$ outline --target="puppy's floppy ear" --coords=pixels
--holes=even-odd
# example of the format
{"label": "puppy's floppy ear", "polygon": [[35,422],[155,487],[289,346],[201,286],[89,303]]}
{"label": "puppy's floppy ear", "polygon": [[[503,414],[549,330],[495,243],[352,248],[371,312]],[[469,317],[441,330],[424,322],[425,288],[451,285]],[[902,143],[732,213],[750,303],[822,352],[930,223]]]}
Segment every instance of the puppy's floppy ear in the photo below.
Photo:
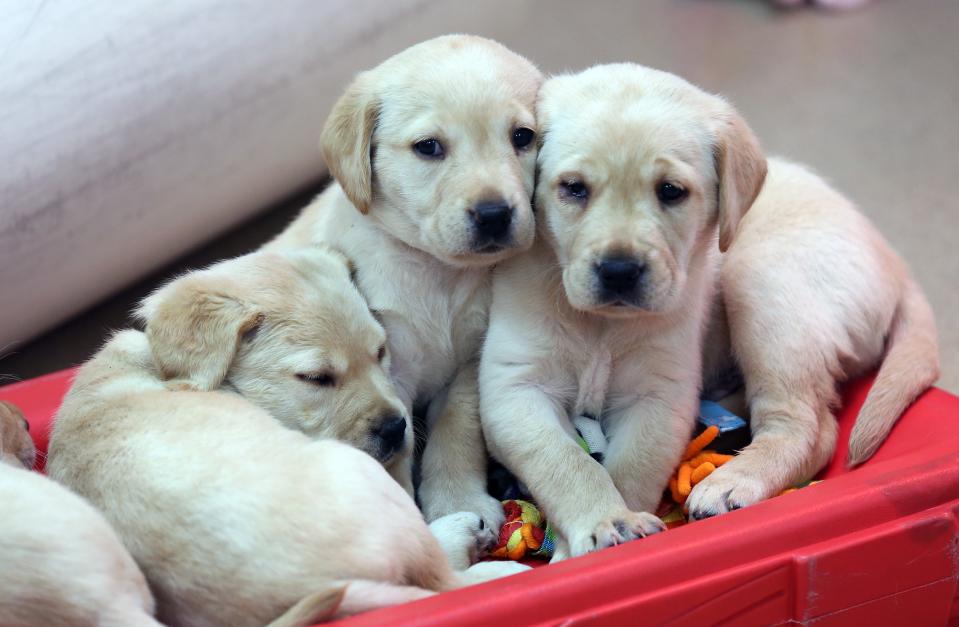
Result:
{"label": "puppy's floppy ear", "polygon": [[242,292],[239,285],[225,277],[209,277],[200,271],[182,277],[166,285],[144,299],[136,313],[139,318],[144,321],[154,360],[164,379],[173,381],[178,387],[206,391],[213,390],[221,385],[234,358],[242,337],[256,329],[264,317],[239,297]]}
{"label": "puppy's floppy ear", "polygon": [[767,171],[767,164],[756,137],[741,116],[730,106],[724,103],[721,114],[717,118],[717,142],[714,147],[714,158],[719,183],[718,204],[719,234],[719,248],[724,253],[732,243],[741,219],[753,203],[761,190]]}
{"label": "puppy's floppy ear", "polygon": [[0,416],[7,414],[16,420],[29,432],[29,424],[21,409],[16,405],[8,401],[0,399]]}
{"label": "puppy's floppy ear", "polygon": [[321,147],[324,158],[333,176],[340,185],[351,202],[364,214],[368,213],[373,200],[371,144],[380,106],[373,87],[374,82],[368,72],[359,74],[335,105],[324,126],[321,138]]}

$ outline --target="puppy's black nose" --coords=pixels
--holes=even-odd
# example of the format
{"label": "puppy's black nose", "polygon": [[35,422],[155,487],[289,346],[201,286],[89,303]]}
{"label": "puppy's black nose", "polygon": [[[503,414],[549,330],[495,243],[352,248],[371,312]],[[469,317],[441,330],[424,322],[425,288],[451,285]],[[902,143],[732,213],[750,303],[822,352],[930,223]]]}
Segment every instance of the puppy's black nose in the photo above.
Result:
{"label": "puppy's black nose", "polygon": [[389,416],[383,420],[379,426],[374,430],[374,434],[382,441],[385,448],[392,452],[403,448],[406,425],[406,420],[401,416]]}
{"label": "puppy's black nose", "polygon": [[504,238],[509,232],[513,211],[509,205],[501,201],[479,202],[470,212],[477,234],[481,238],[488,240],[496,240]]}
{"label": "puppy's black nose", "polygon": [[603,289],[610,294],[619,295],[627,294],[636,288],[645,268],[634,259],[622,257],[610,257],[602,260],[596,267],[596,271]]}

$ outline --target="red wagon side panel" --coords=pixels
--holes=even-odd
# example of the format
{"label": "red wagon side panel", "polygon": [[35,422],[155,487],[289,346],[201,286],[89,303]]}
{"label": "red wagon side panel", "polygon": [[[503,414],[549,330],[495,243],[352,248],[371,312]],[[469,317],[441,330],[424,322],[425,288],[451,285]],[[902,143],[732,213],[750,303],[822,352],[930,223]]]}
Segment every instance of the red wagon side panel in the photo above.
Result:
{"label": "red wagon side panel", "polygon": [[[344,621],[347,625],[564,625],[709,624],[754,625],[792,623],[822,626],[908,624],[912,627],[959,622],[959,558],[959,399],[938,389],[927,392],[904,416],[873,460],[851,473],[844,465],[846,445],[853,421],[867,393],[870,382],[857,382],[846,387],[844,408],[840,415],[840,444],[834,460],[820,476],[827,481],[727,515],[681,527],[653,537],[502,580],[363,615]],[[23,407],[39,447],[45,449],[50,421],[73,375],[67,371],[0,389],[0,397]]]}

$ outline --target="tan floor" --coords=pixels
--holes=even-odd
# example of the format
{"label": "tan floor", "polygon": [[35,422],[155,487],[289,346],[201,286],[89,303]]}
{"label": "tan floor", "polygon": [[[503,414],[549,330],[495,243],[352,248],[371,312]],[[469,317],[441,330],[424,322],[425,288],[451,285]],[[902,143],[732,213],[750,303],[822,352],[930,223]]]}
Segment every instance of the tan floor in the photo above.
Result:
{"label": "tan floor", "polygon": [[[446,2],[426,5],[394,25],[411,42],[449,31],[472,32],[493,37],[533,59],[548,71],[575,70],[594,63],[630,60],[678,73],[707,88],[725,94],[741,109],[769,151],[809,163],[860,204],[911,265],[930,298],[938,315],[943,368],[942,387],[959,392],[959,256],[954,249],[959,235],[959,201],[949,188],[959,183],[959,2],[952,0],[882,0],[859,12],[837,15],[808,10],[783,13],[758,0],[659,0],[642,2],[566,0],[501,0],[486,2]],[[123,312],[132,298],[157,281],[155,276],[106,305],[0,361],[0,371],[27,377],[83,359],[105,327],[123,325]],[[262,224],[233,233],[203,255],[214,259],[219,251],[235,251],[265,235]],[[86,331],[84,341],[75,339],[80,328]]]}

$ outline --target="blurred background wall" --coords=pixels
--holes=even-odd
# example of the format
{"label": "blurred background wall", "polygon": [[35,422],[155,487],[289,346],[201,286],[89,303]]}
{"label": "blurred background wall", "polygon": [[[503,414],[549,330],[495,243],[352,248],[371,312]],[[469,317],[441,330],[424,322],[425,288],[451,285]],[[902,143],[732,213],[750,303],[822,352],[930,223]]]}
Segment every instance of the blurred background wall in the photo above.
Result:
{"label": "blurred background wall", "polygon": [[0,4],[0,310],[0,375],[25,378],[82,361],[101,341],[108,329],[127,325],[130,304],[172,272],[252,249],[281,228],[323,183],[325,172],[316,147],[319,130],[330,106],[353,74],[422,39],[449,32],[470,32],[495,38],[553,72],[579,69],[594,63],[629,60],[671,71],[733,100],[770,152],[809,163],[859,204],[910,263],[938,313],[946,389],[959,390],[959,253],[959,203],[954,188],[959,180],[959,3],[952,0],[880,0],[853,12],[782,11],[761,0],[650,0],[646,1],[488,0],[468,2],[427,0],[285,0],[271,3],[212,0],[46,2],[22,0]]}

